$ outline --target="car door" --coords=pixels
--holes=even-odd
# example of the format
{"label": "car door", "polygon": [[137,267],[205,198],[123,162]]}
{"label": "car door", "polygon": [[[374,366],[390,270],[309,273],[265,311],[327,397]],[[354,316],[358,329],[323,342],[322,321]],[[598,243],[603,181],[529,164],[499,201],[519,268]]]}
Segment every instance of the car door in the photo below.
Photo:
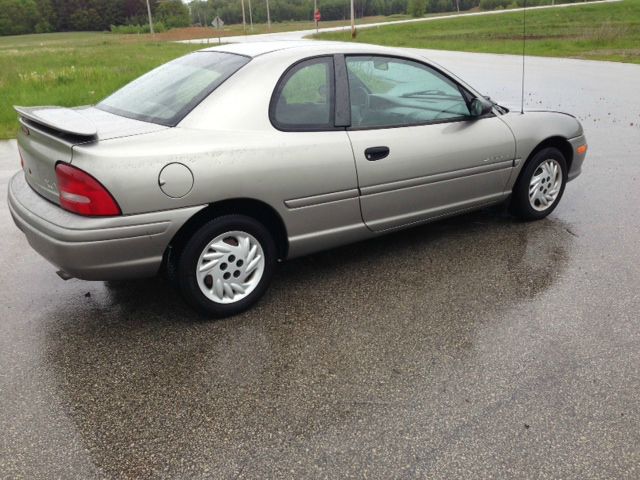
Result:
{"label": "car door", "polygon": [[276,160],[265,165],[252,188],[259,188],[260,184],[279,187],[268,194],[282,201],[284,208],[281,213],[286,224],[289,238],[289,257],[303,254],[358,239],[368,232],[362,221],[356,172],[351,145],[345,130],[347,123],[344,118],[348,113],[347,90],[343,88],[339,93],[335,86],[334,56],[329,55],[301,59],[289,67],[279,80],[270,102],[270,120],[276,131],[271,132],[268,142],[271,147],[270,155]]}
{"label": "car door", "polygon": [[471,118],[469,107],[472,95],[445,74],[425,64],[410,59],[380,56],[351,55],[345,57],[351,109],[351,124],[348,131],[356,162],[363,220],[368,227],[375,231],[387,230],[497,201],[505,196],[504,189],[512,169],[515,152],[515,140],[507,126],[492,113]]}

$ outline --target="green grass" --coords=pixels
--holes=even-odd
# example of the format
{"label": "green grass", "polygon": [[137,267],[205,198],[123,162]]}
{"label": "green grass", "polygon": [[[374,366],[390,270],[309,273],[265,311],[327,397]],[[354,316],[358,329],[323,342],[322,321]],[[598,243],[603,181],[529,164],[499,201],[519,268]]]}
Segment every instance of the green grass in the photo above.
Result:
{"label": "green grass", "polygon": [[[531,55],[615,61],[633,63],[640,63],[640,0],[625,0],[619,3],[599,4],[544,10],[532,10],[527,12],[527,53]],[[516,12],[496,15],[457,18],[404,25],[395,25],[359,30],[356,41],[384,45],[475,52],[518,54],[522,53],[522,13]],[[316,38],[345,41],[350,39],[349,33],[333,32],[314,36]]]}
{"label": "green grass", "polygon": [[191,45],[152,41],[144,36],[86,32],[0,37],[0,139],[13,138],[18,127],[13,105],[50,105],[73,106],[94,104],[118,88],[149,70],[169,60],[203,47],[202,45]]}

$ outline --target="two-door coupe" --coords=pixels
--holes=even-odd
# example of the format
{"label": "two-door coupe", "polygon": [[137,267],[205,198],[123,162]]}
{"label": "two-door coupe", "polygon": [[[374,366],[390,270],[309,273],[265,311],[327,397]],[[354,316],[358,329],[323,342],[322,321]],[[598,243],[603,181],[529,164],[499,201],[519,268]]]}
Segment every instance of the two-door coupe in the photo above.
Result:
{"label": "two-door coupe", "polygon": [[296,41],[239,44],[201,50],[165,64],[129,84],[92,108],[16,107],[21,122],[18,143],[23,169],[10,180],[8,197],[11,214],[33,248],[60,269],[60,276],[94,280],[112,280],[156,275],[163,267],[189,303],[208,316],[233,315],[253,305],[268,288],[276,262],[509,200],[514,213],[525,219],[542,219],[558,205],[567,182],[579,175],[587,148],[581,124],[571,115],[553,112],[512,112],[482,96],[466,83],[414,52],[360,44]]}

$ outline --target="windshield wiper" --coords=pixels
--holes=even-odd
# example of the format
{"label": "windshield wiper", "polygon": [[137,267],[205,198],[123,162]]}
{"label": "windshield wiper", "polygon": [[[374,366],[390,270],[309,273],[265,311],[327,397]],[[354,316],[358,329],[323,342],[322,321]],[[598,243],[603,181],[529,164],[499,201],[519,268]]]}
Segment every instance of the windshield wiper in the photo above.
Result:
{"label": "windshield wiper", "polygon": [[405,98],[417,96],[436,96],[442,98],[447,98],[458,99],[459,97],[455,95],[449,94],[441,90],[432,89],[430,90],[425,90],[406,93],[401,95],[402,98]]}

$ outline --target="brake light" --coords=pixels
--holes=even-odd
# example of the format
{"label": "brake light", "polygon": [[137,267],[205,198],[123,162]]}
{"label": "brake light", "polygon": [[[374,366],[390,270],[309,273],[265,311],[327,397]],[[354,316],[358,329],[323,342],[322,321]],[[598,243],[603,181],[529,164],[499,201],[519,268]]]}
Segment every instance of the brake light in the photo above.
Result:
{"label": "brake light", "polygon": [[55,167],[59,193],[60,204],[64,209],[81,215],[92,216],[114,216],[121,215],[121,211],[116,201],[104,186],[100,184],[97,180],[85,172],[73,166],[63,163],[58,163]]}

